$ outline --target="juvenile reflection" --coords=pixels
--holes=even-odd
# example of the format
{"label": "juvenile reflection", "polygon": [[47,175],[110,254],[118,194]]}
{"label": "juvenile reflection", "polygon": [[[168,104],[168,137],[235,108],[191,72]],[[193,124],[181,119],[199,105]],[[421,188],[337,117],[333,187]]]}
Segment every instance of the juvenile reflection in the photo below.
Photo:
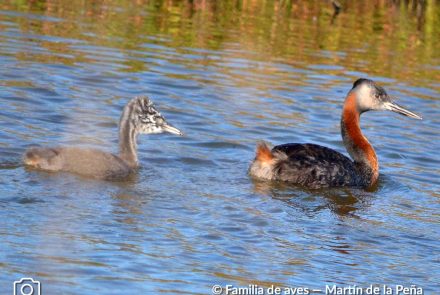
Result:
{"label": "juvenile reflection", "polygon": [[[142,214],[141,206],[141,200],[137,194],[130,193],[126,192],[121,192],[116,194],[112,197],[115,202],[114,206],[112,211],[114,215],[119,215],[134,216]],[[123,219],[123,223],[125,220],[126,222],[132,224],[133,218]]]}

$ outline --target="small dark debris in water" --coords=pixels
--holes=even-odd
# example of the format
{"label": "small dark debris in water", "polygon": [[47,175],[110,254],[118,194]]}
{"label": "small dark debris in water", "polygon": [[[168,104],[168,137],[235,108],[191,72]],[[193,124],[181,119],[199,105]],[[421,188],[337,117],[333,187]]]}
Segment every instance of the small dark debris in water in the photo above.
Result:
{"label": "small dark debris in water", "polygon": [[25,198],[20,198],[18,201],[18,203],[23,204],[27,204],[40,203],[44,203],[44,201],[40,199],[29,197],[23,197]]}
{"label": "small dark debris in water", "polygon": [[0,165],[0,169],[15,169],[23,165],[19,162],[15,161],[10,161],[12,162],[1,162]]}
{"label": "small dark debris in water", "polygon": [[207,159],[203,159],[190,157],[181,157],[179,160],[184,163],[193,165],[208,166],[217,166],[216,163],[212,161]]}
{"label": "small dark debris in water", "polygon": [[28,180],[30,181],[26,181],[25,184],[32,186],[39,184],[38,183],[38,181],[32,180]]}

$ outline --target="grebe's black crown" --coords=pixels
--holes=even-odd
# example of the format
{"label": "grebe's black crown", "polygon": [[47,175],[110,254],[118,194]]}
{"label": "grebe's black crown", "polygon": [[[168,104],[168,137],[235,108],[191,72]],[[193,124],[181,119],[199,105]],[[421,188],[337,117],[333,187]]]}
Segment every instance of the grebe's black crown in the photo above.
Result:
{"label": "grebe's black crown", "polygon": [[353,84],[352,90],[353,89],[360,85],[364,83],[367,83],[368,85],[372,85],[375,83],[372,80],[364,78],[360,78],[356,80]]}

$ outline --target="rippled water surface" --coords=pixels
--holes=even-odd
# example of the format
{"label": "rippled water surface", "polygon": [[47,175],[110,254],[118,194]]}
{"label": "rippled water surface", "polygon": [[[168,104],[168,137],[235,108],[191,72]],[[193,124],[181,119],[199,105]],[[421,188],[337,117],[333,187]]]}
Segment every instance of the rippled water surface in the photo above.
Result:
{"label": "rippled water surface", "polygon": [[[432,295],[439,292],[440,256],[440,154],[439,126],[440,58],[440,7],[436,1],[342,1],[341,13],[336,16],[329,1],[115,1],[5,1],[0,2],[0,261],[0,294],[12,294],[12,282],[24,276],[40,280],[45,294],[211,294],[212,284],[297,286],[322,289],[325,285],[416,284]],[[368,191],[353,189],[306,191],[283,184],[254,181],[246,174],[258,139],[277,144],[292,142],[309,142],[325,145],[345,153],[338,129],[343,98],[358,77],[372,77],[410,109],[423,115],[422,122],[390,113],[367,113],[362,116],[362,129],[377,150],[382,174],[377,188]],[[68,145],[97,147],[107,151],[117,152],[117,125],[122,107],[130,98],[142,94],[150,96],[167,119],[186,134],[182,137],[163,134],[140,137],[138,154],[142,168],[130,181],[113,183],[86,179],[68,174],[51,174],[24,169],[20,161],[25,148],[34,145]]]}

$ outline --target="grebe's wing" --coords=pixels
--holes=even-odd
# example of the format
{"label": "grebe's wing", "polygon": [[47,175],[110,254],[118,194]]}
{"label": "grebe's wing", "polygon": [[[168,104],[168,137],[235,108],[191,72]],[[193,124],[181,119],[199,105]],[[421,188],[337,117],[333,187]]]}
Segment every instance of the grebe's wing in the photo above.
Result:
{"label": "grebe's wing", "polygon": [[275,146],[272,150],[272,153],[284,153],[287,157],[283,160],[278,162],[274,168],[279,180],[293,182],[311,188],[342,186],[351,186],[358,185],[359,179],[354,162],[346,156],[332,149],[318,145],[312,144],[302,144],[292,143]]}
{"label": "grebe's wing", "polygon": [[330,148],[314,144],[289,143],[276,146],[272,149],[272,152],[279,151],[284,153],[290,158],[296,159],[304,158],[320,160],[335,161],[344,162],[348,162],[352,163],[352,160],[346,156]]}

